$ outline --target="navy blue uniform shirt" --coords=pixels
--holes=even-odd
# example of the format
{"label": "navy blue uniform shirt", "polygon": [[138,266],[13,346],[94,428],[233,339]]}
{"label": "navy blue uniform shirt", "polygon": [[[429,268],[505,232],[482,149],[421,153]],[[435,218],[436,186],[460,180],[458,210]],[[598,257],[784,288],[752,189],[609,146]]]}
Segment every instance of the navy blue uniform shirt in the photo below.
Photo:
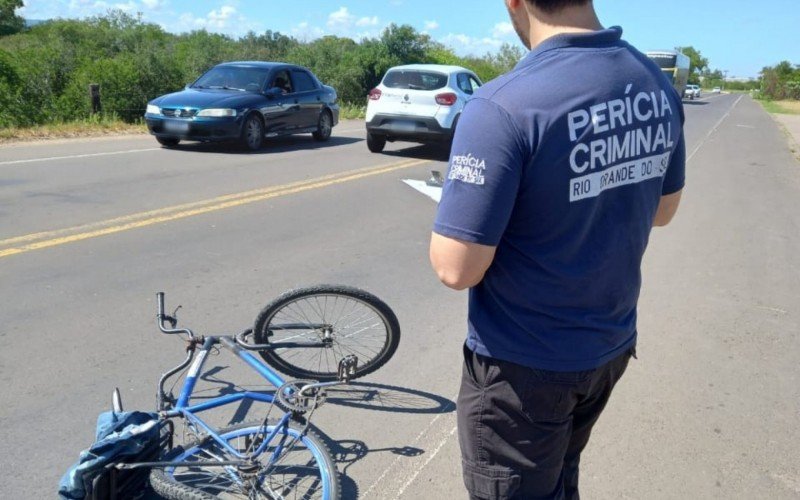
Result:
{"label": "navy blue uniform shirt", "polygon": [[619,355],[635,343],[637,305],[641,282],[640,266],[661,196],[679,191],[684,185],[685,149],[682,131],[683,111],[680,97],[658,67],[642,54],[622,40],[620,27],[588,33],[559,35],[546,40],[527,55],[513,71],[486,84],[466,106],[458,125],[434,231],[446,237],[497,247],[495,258],[481,283],[469,290],[467,346],[480,354],[536,368],[560,371],[592,370]]}

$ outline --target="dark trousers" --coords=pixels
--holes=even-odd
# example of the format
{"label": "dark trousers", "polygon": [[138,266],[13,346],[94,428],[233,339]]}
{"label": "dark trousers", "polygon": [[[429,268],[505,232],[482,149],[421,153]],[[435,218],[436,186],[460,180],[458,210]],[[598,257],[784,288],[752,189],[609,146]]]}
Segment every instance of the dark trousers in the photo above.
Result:
{"label": "dark trousers", "polygon": [[559,372],[535,369],[475,354],[465,346],[462,381],[457,403],[458,431],[461,449],[464,482],[471,499],[492,500],[579,499],[578,482],[580,455],[589,440],[591,430],[605,406],[616,383],[625,371],[633,349],[597,369],[577,372]]}

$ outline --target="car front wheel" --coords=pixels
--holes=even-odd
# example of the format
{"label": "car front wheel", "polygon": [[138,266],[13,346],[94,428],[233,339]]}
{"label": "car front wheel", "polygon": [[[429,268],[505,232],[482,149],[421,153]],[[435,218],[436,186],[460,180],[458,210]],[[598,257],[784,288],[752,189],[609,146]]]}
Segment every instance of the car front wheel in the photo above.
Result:
{"label": "car front wheel", "polygon": [[387,140],[385,136],[381,136],[370,133],[367,133],[367,144],[369,151],[374,153],[378,153],[382,152],[385,146]]}
{"label": "car front wheel", "polygon": [[264,129],[263,124],[260,118],[254,114],[251,114],[246,120],[242,132],[242,143],[249,151],[257,151],[262,147],[264,136]]}
{"label": "car front wheel", "polygon": [[331,137],[332,131],[332,118],[330,112],[325,109],[321,114],[318,121],[318,130],[312,133],[314,139],[321,142],[326,141]]}

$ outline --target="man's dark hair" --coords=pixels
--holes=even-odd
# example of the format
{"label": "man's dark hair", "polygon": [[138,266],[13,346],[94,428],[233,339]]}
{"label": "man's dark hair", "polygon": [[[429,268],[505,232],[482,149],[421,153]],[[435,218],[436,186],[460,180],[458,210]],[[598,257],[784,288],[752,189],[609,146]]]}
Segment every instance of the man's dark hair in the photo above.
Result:
{"label": "man's dark hair", "polygon": [[544,12],[549,13],[554,13],[567,7],[584,5],[590,2],[592,0],[525,0],[529,3]]}

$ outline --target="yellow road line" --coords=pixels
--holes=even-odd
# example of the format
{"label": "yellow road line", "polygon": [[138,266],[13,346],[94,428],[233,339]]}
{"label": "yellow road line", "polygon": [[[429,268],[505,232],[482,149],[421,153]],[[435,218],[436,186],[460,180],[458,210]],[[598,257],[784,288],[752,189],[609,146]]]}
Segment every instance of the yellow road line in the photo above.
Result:
{"label": "yellow road line", "polygon": [[413,160],[400,162],[382,166],[348,171],[292,183],[222,196],[212,199],[144,212],[79,226],[58,230],[30,234],[0,241],[0,248],[11,247],[0,251],[0,258],[36,250],[65,244],[198,215],[274,198],[353,181],[423,164],[428,160]]}

